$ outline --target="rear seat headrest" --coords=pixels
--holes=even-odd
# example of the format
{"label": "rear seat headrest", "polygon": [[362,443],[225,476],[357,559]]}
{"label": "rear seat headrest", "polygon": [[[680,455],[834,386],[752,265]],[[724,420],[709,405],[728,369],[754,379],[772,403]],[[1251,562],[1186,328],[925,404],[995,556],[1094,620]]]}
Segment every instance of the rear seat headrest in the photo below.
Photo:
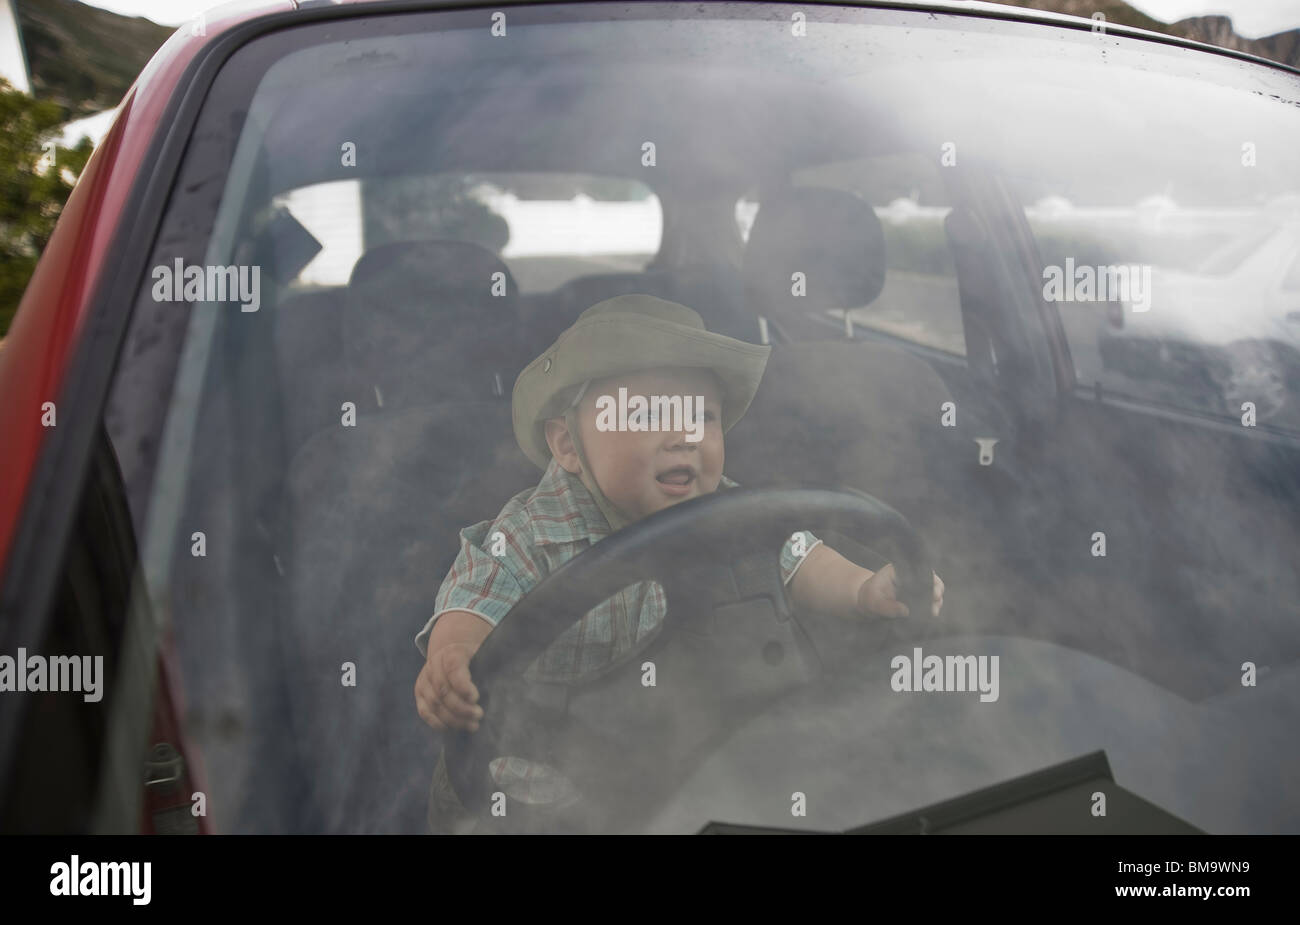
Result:
{"label": "rear seat headrest", "polygon": [[[470,242],[450,240],[405,241],[381,246],[364,253],[352,270],[348,288],[353,290],[386,287],[399,296],[407,289],[426,298],[437,292],[482,296],[478,301],[504,306],[512,305],[517,295],[515,282],[506,264],[488,249]],[[491,295],[493,273],[504,273],[505,295],[497,298]]]}
{"label": "rear seat headrest", "polygon": [[[514,278],[501,258],[480,245],[462,241],[434,240],[387,244],[366,252],[352,270],[342,323],[345,366],[366,398],[373,390],[383,408],[407,407],[463,398],[508,395],[516,371],[518,295]],[[504,295],[493,296],[494,276],[503,273]]]}
{"label": "rear seat headrest", "polygon": [[[852,193],[819,187],[787,188],[761,202],[746,245],[743,268],[746,298],[751,309],[760,314],[858,307],[871,303],[883,289],[886,271],[885,240],[881,223],[870,205]],[[792,273],[801,272],[806,275],[806,296],[792,295]]]}

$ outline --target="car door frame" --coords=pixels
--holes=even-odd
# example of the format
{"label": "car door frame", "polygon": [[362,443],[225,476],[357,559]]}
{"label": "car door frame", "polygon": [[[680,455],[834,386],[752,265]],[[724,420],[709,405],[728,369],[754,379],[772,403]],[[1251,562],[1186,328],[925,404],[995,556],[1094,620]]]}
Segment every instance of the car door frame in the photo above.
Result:
{"label": "car door frame", "polygon": [[[56,408],[62,409],[59,426],[49,428],[37,452],[0,581],[0,650],[9,651],[49,636],[53,605],[95,457],[108,397],[167,204],[206,94],[230,55],[253,37],[303,18],[284,12],[245,20],[194,45],[167,44],[145,71],[155,70],[148,91],[167,95],[151,137],[143,146],[142,169],[130,186],[103,259],[103,270],[88,293],[77,336],[58,386]],[[131,655],[130,670],[115,677],[105,756],[108,763],[96,811],[87,823],[92,831],[135,831],[141,815],[143,777],[133,773],[145,756],[134,751],[133,740],[148,737],[138,729],[178,730],[176,679],[163,643],[169,633],[146,602],[137,561],[129,580],[139,607],[131,607],[123,633],[123,650]],[[98,210],[109,184],[121,181],[111,173],[122,150],[124,126],[146,76],[142,75],[125,99],[117,122],[83,175],[80,194]],[[0,793],[7,794],[23,755],[25,730],[39,740],[39,730],[28,730],[31,698],[4,697],[0,699]],[[85,258],[94,227],[63,224],[51,238],[49,253]],[[175,364],[161,363],[154,368],[158,400],[150,409],[159,432]],[[46,278],[46,290],[29,294],[32,302],[52,300],[60,280]],[[57,249],[68,241],[69,253]]]}

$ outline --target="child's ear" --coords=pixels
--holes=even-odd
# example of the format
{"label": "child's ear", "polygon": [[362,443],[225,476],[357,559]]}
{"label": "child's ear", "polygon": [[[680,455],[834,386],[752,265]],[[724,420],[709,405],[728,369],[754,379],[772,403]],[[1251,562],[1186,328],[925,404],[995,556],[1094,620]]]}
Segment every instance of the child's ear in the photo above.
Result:
{"label": "child's ear", "polygon": [[561,467],[571,474],[580,475],[581,471],[580,463],[574,442],[565,423],[563,418],[554,418],[544,422],[545,434],[548,445],[554,457]]}

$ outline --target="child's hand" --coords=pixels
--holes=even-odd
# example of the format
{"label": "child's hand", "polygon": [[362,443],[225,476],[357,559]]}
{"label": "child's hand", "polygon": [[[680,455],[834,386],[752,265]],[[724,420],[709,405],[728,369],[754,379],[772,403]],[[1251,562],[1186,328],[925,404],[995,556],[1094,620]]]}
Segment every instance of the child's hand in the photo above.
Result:
{"label": "child's hand", "polygon": [[478,692],[471,680],[468,664],[478,645],[449,643],[435,650],[432,646],[415,684],[415,698],[419,714],[434,730],[457,729],[476,731],[484,710],[477,705]]}
{"label": "child's hand", "polygon": [[[860,586],[857,597],[858,608],[861,613],[895,618],[907,616],[909,611],[908,607],[896,599],[896,580],[894,566],[890,563],[875,573]],[[943,603],[944,583],[935,572],[934,577],[932,608],[932,616],[938,617]]]}

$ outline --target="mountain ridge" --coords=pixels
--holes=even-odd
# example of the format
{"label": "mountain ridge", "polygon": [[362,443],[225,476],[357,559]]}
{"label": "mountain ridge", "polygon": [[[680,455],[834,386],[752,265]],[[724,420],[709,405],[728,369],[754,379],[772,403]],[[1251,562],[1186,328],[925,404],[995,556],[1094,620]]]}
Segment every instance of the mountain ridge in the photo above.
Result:
{"label": "mountain ridge", "polygon": [[1166,25],[1120,0],[991,0],[1002,5],[1065,14],[1087,19],[1099,11],[1110,22],[1174,36],[1246,53],[1294,67],[1300,67],[1300,27],[1253,39],[1239,35],[1233,27],[1230,16],[1208,15],[1189,17]]}

